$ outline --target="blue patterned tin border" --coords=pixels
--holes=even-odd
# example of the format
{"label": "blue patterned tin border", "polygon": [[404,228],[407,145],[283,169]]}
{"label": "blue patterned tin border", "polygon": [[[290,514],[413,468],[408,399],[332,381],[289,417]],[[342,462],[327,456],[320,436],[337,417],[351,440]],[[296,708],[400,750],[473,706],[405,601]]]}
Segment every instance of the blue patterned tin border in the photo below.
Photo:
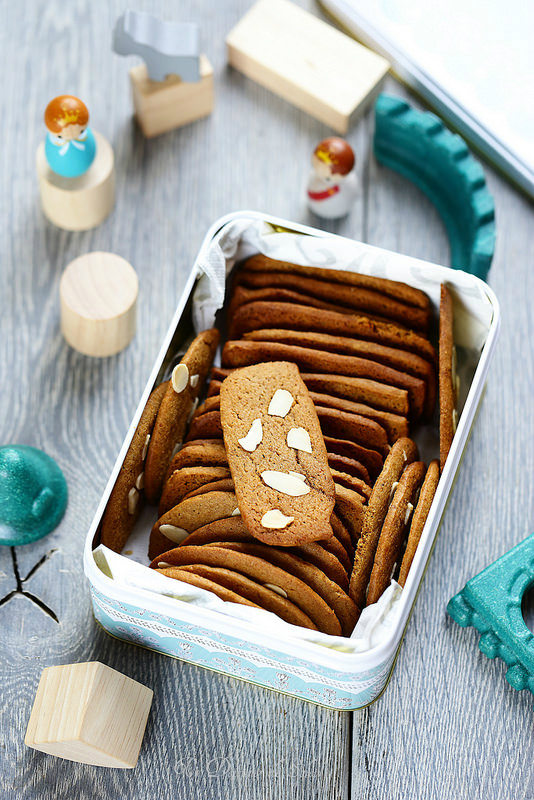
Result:
{"label": "blue patterned tin border", "polygon": [[319,671],[316,665],[304,660],[280,653],[197,625],[111,599],[91,586],[94,613],[98,622],[113,636],[189,662],[324,706],[339,710],[355,710],[372,702],[384,688],[394,660],[394,653],[388,661],[374,668],[351,675],[324,667]]}

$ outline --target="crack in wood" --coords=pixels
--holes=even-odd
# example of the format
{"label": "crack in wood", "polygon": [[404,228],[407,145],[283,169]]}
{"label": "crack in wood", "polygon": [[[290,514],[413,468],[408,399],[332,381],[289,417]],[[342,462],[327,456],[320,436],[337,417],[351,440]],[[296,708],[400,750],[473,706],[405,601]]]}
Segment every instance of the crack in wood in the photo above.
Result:
{"label": "crack in wood", "polygon": [[11,552],[13,571],[16,582],[16,588],[0,599],[0,606],[5,604],[14,597],[18,595],[24,596],[36,605],[56,622],[59,624],[59,619],[53,610],[39,598],[24,589],[24,583],[30,579],[37,571],[58,549],[54,548],[42,556],[30,570],[25,578],[21,578],[16,554],[15,547],[10,547]]}

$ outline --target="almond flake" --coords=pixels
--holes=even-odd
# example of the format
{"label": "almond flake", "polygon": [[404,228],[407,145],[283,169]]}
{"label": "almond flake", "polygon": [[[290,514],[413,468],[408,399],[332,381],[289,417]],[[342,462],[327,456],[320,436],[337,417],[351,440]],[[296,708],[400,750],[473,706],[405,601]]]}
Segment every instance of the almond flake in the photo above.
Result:
{"label": "almond flake", "polygon": [[413,511],[414,507],[410,501],[407,505],[407,507],[405,515],[404,524],[407,525]]}
{"label": "almond flake", "polygon": [[141,472],[138,476],[136,480],[135,485],[138,490],[140,490],[144,488],[144,472]]}
{"label": "almond flake", "polygon": [[294,399],[290,392],[284,389],[278,389],[276,391],[271,399],[268,409],[268,414],[285,418],[285,417],[289,412],[293,404]]}
{"label": "almond flake", "polygon": [[195,374],[190,377],[190,385],[192,388],[196,388],[198,384],[199,380],[199,374]]}
{"label": "almond flake", "polygon": [[174,542],[179,544],[189,535],[188,531],[180,527],[169,524],[163,524],[159,526],[159,531],[167,538]]}
{"label": "almond flake", "polygon": [[308,432],[305,428],[299,427],[289,429],[287,436],[287,443],[289,447],[307,452],[311,454],[312,452],[312,447],[310,437]]}
{"label": "almond flake", "polygon": [[264,583],[263,585],[264,587],[269,589],[274,592],[287,599],[288,596],[286,592],[280,587],[270,583]]}
{"label": "almond flake", "polygon": [[231,516],[239,516],[242,514],[237,506],[232,513]]}
{"label": "almond flake", "polygon": [[302,479],[281,471],[271,470],[267,470],[261,473],[261,478],[267,486],[287,495],[295,497],[304,495],[310,493],[310,487],[305,484]]}
{"label": "almond flake", "polygon": [[175,392],[179,394],[187,387],[189,379],[189,372],[188,368],[185,364],[181,363],[174,368],[172,374],[171,378],[172,386]]}
{"label": "almond flake", "polygon": [[242,448],[249,452],[254,452],[259,444],[261,443],[263,436],[262,424],[260,418],[254,419],[248,432],[245,437],[238,439],[238,441]]}
{"label": "almond flake", "polygon": [[132,487],[128,494],[128,512],[130,515],[134,515],[136,511],[138,505],[139,499],[139,493],[135,487]]}
{"label": "almond flake", "polygon": [[266,528],[277,529],[281,529],[286,527],[294,521],[294,517],[290,516],[286,516],[280,511],[276,509],[273,509],[266,512],[263,516],[261,522],[262,526]]}
{"label": "almond flake", "polygon": [[146,437],[142,452],[142,461],[144,462],[146,458],[151,437],[150,434],[147,434]]}
{"label": "almond flake", "polygon": [[306,477],[304,474],[294,471],[290,470],[289,473],[291,475],[305,482],[306,481]]}

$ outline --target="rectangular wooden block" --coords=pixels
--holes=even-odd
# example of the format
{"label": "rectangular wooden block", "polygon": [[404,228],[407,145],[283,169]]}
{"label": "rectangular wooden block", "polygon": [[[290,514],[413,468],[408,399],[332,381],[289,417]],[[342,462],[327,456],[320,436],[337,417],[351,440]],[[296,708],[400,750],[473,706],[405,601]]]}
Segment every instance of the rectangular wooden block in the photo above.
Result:
{"label": "rectangular wooden block", "polygon": [[259,0],[228,35],[226,40],[230,65],[342,134],[347,132],[351,118],[358,111],[362,111],[379,90],[382,81],[390,66],[386,60],[287,0]]}
{"label": "rectangular wooden block", "polygon": [[191,83],[183,82],[180,77],[171,75],[161,82],[150,81],[145,63],[131,69],[130,74],[133,96],[133,101],[137,119],[144,135],[148,138],[153,137],[184,125],[208,115],[212,112],[214,100],[213,81],[213,68],[205,55],[201,55],[200,60],[201,81]]}
{"label": "rectangular wooden block", "polygon": [[45,668],[41,677],[26,733],[25,744],[34,749],[66,759],[98,766],[133,768],[137,761],[153,696],[152,690],[98,661]]}

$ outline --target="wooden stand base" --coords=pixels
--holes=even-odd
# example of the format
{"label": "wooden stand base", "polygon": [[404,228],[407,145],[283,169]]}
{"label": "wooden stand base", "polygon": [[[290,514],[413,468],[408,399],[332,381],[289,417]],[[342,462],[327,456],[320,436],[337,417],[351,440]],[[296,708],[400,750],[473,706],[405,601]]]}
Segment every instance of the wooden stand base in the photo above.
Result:
{"label": "wooden stand base", "polygon": [[137,761],[153,696],[152,690],[97,661],[46,668],[42,674],[26,732],[25,744],[34,749],[69,760],[99,766],[122,768],[134,768]]}
{"label": "wooden stand base", "polygon": [[213,83],[213,69],[206,55],[201,55],[200,60],[201,81],[190,83],[184,82],[177,76],[168,76],[162,83],[149,80],[146,64],[141,64],[131,69],[130,74],[135,112],[137,120],[145,137],[150,138],[187,124],[211,113],[213,109],[214,98]]}
{"label": "wooden stand base", "polygon": [[53,224],[65,230],[74,231],[88,230],[101,224],[113,209],[115,196],[114,154],[110,144],[102,135],[94,131],[97,147],[95,159],[87,172],[76,178],[66,178],[58,175],[52,171],[45,157],[43,141],[37,149],[36,162],[42,208],[45,215]]}
{"label": "wooden stand base", "polygon": [[70,263],[63,274],[60,284],[61,330],[67,342],[76,350],[86,355],[97,357],[111,356],[119,352],[129,344],[135,333],[138,280],[135,271],[126,260],[114,254],[105,252],[93,252],[81,256]]}

